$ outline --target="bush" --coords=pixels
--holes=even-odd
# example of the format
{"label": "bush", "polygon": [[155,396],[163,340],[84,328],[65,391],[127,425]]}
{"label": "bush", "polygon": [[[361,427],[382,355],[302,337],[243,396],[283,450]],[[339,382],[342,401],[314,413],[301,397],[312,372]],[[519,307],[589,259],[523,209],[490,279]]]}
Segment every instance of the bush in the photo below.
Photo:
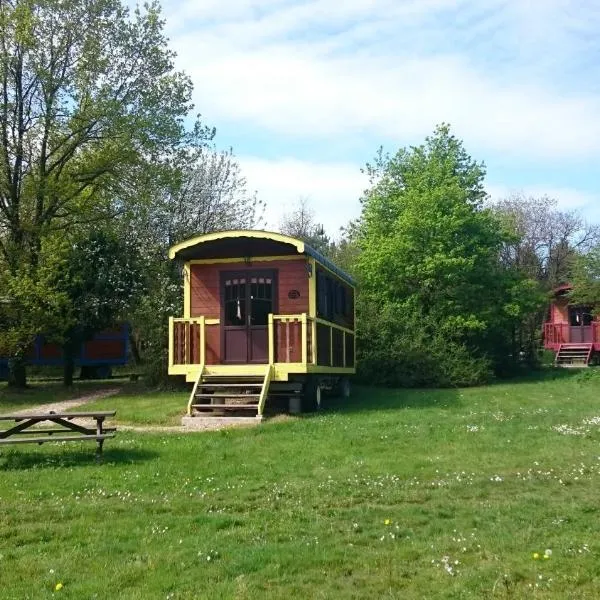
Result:
{"label": "bush", "polygon": [[491,364],[487,359],[475,356],[465,345],[441,335],[425,318],[415,318],[415,314],[405,310],[400,306],[375,307],[364,303],[360,305],[357,335],[358,380],[370,384],[406,387],[447,387],[479,385],[488,381],[492,378]]}

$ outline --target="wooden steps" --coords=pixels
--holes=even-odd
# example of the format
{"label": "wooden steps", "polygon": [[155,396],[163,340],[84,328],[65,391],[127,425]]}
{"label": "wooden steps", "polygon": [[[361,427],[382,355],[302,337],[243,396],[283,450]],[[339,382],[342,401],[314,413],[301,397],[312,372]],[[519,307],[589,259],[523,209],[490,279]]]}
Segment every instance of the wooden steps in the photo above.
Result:
{"label": "wooden steps", "polygon": [[208,375],[201,372],[191,394],[188,406],[188,414],[183,421],[187,426],[196,417],[204,419],[221,419],[226,418],[232,421],[238,418],[242,421],[254,418],[261,419],[265,411],[271,414],[288,412],[291,406],[300,406],[304,385],[300,382],[270,382],[271,368],[265,365],[265,376],[254,376]]}
{"label": "wooden steps", "polygon": [[562,344],[560,345],[555,358],[555,366],[562,367],[580,368],[588,366],[593,352],[593,344],[589,343],[582,343],[578,344],[574,343]]}
{"label": "wooden steps", "polygon": [[261,410],[261,399],[268,389],[268,376],[243,376],[207,375],[201,373],[191,395],[188,407],[188,417],[221,417],[225,415],[242,418],[259,417]]}

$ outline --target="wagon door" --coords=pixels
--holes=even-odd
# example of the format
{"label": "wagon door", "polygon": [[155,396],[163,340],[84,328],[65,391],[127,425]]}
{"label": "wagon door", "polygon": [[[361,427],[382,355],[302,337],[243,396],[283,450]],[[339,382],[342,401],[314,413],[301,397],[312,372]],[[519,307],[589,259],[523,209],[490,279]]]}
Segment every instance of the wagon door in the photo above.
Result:
{"label": "wagon door", "polygon": [[592,325],[593,317],[592,312],[590,307],[569,307],[570,335],[570,343],[592,343],[593,339]]}
{"label": "wagon door", "polygon": [[270,272],[247,271],[243,273],[223,275],[222,295],[223,333],[224,362],[231,363],[268,363],[268,314],[275,312],[276,287],[274,274]]}

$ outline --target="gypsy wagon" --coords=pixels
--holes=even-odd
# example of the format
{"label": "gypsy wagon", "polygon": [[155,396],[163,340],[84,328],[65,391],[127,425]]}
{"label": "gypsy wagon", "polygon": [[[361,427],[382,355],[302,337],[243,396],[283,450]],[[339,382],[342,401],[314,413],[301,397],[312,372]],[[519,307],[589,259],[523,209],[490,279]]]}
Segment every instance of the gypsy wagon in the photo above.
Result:
{"label": "gypsy wagon", "polygon": [[596,352],[600,351],[600,325],[593,313],[593,307],[570,302],[568,293],[573,287],[569,284],[564,284],[554,290],[546,321],[544,325],[544,347],[555,352],[555,364],[559,366],[587,366]]}
{"label": "gypsy wagon", "polygon": [[169,375],[181,375],[194,384],[188,405],[188,416],[207,415],[249,416],[261,418],[267,412],[285,410],[293,412],[320,406],[322,390],[338,386],[345,396],[349,393],[349,376],[355,373],[355,283],[351,277],[321,254],[302,241],[282,234],[264,231],[244,230],[205,234],[177,244],[170,249],[168,256],[182,264],[184,295],[183,317],[169,319]]}

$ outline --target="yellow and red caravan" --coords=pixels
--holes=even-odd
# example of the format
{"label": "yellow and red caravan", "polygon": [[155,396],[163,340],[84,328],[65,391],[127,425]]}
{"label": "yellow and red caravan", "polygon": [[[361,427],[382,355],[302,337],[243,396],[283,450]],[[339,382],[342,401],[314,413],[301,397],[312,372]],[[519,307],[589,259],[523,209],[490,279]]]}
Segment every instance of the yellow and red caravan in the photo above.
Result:
{"label": "yellow and red caravan", "polygon": [[[171,318],[169,322],[169,375],[182,375],[195,384],[188,409],[191,415],[195,395],[206,382],[232,382],[236,377],[240,388],[246,379],[263,382],[257,400],[257,416],[262,416],[270,391],[282,382],[301,383],[309,403],[320,403],[320,389],[334,381],[341,384],[343,393],[348,394],[348,376],[355,373],[355,281],[324,256],[300,240],[278,233],[253,230],[235,230],[200,235],[170,248],[169,257],[182,263],[184,286],[183,318]],[[212,404],[216,399],[213,394],[203,394]]]}

